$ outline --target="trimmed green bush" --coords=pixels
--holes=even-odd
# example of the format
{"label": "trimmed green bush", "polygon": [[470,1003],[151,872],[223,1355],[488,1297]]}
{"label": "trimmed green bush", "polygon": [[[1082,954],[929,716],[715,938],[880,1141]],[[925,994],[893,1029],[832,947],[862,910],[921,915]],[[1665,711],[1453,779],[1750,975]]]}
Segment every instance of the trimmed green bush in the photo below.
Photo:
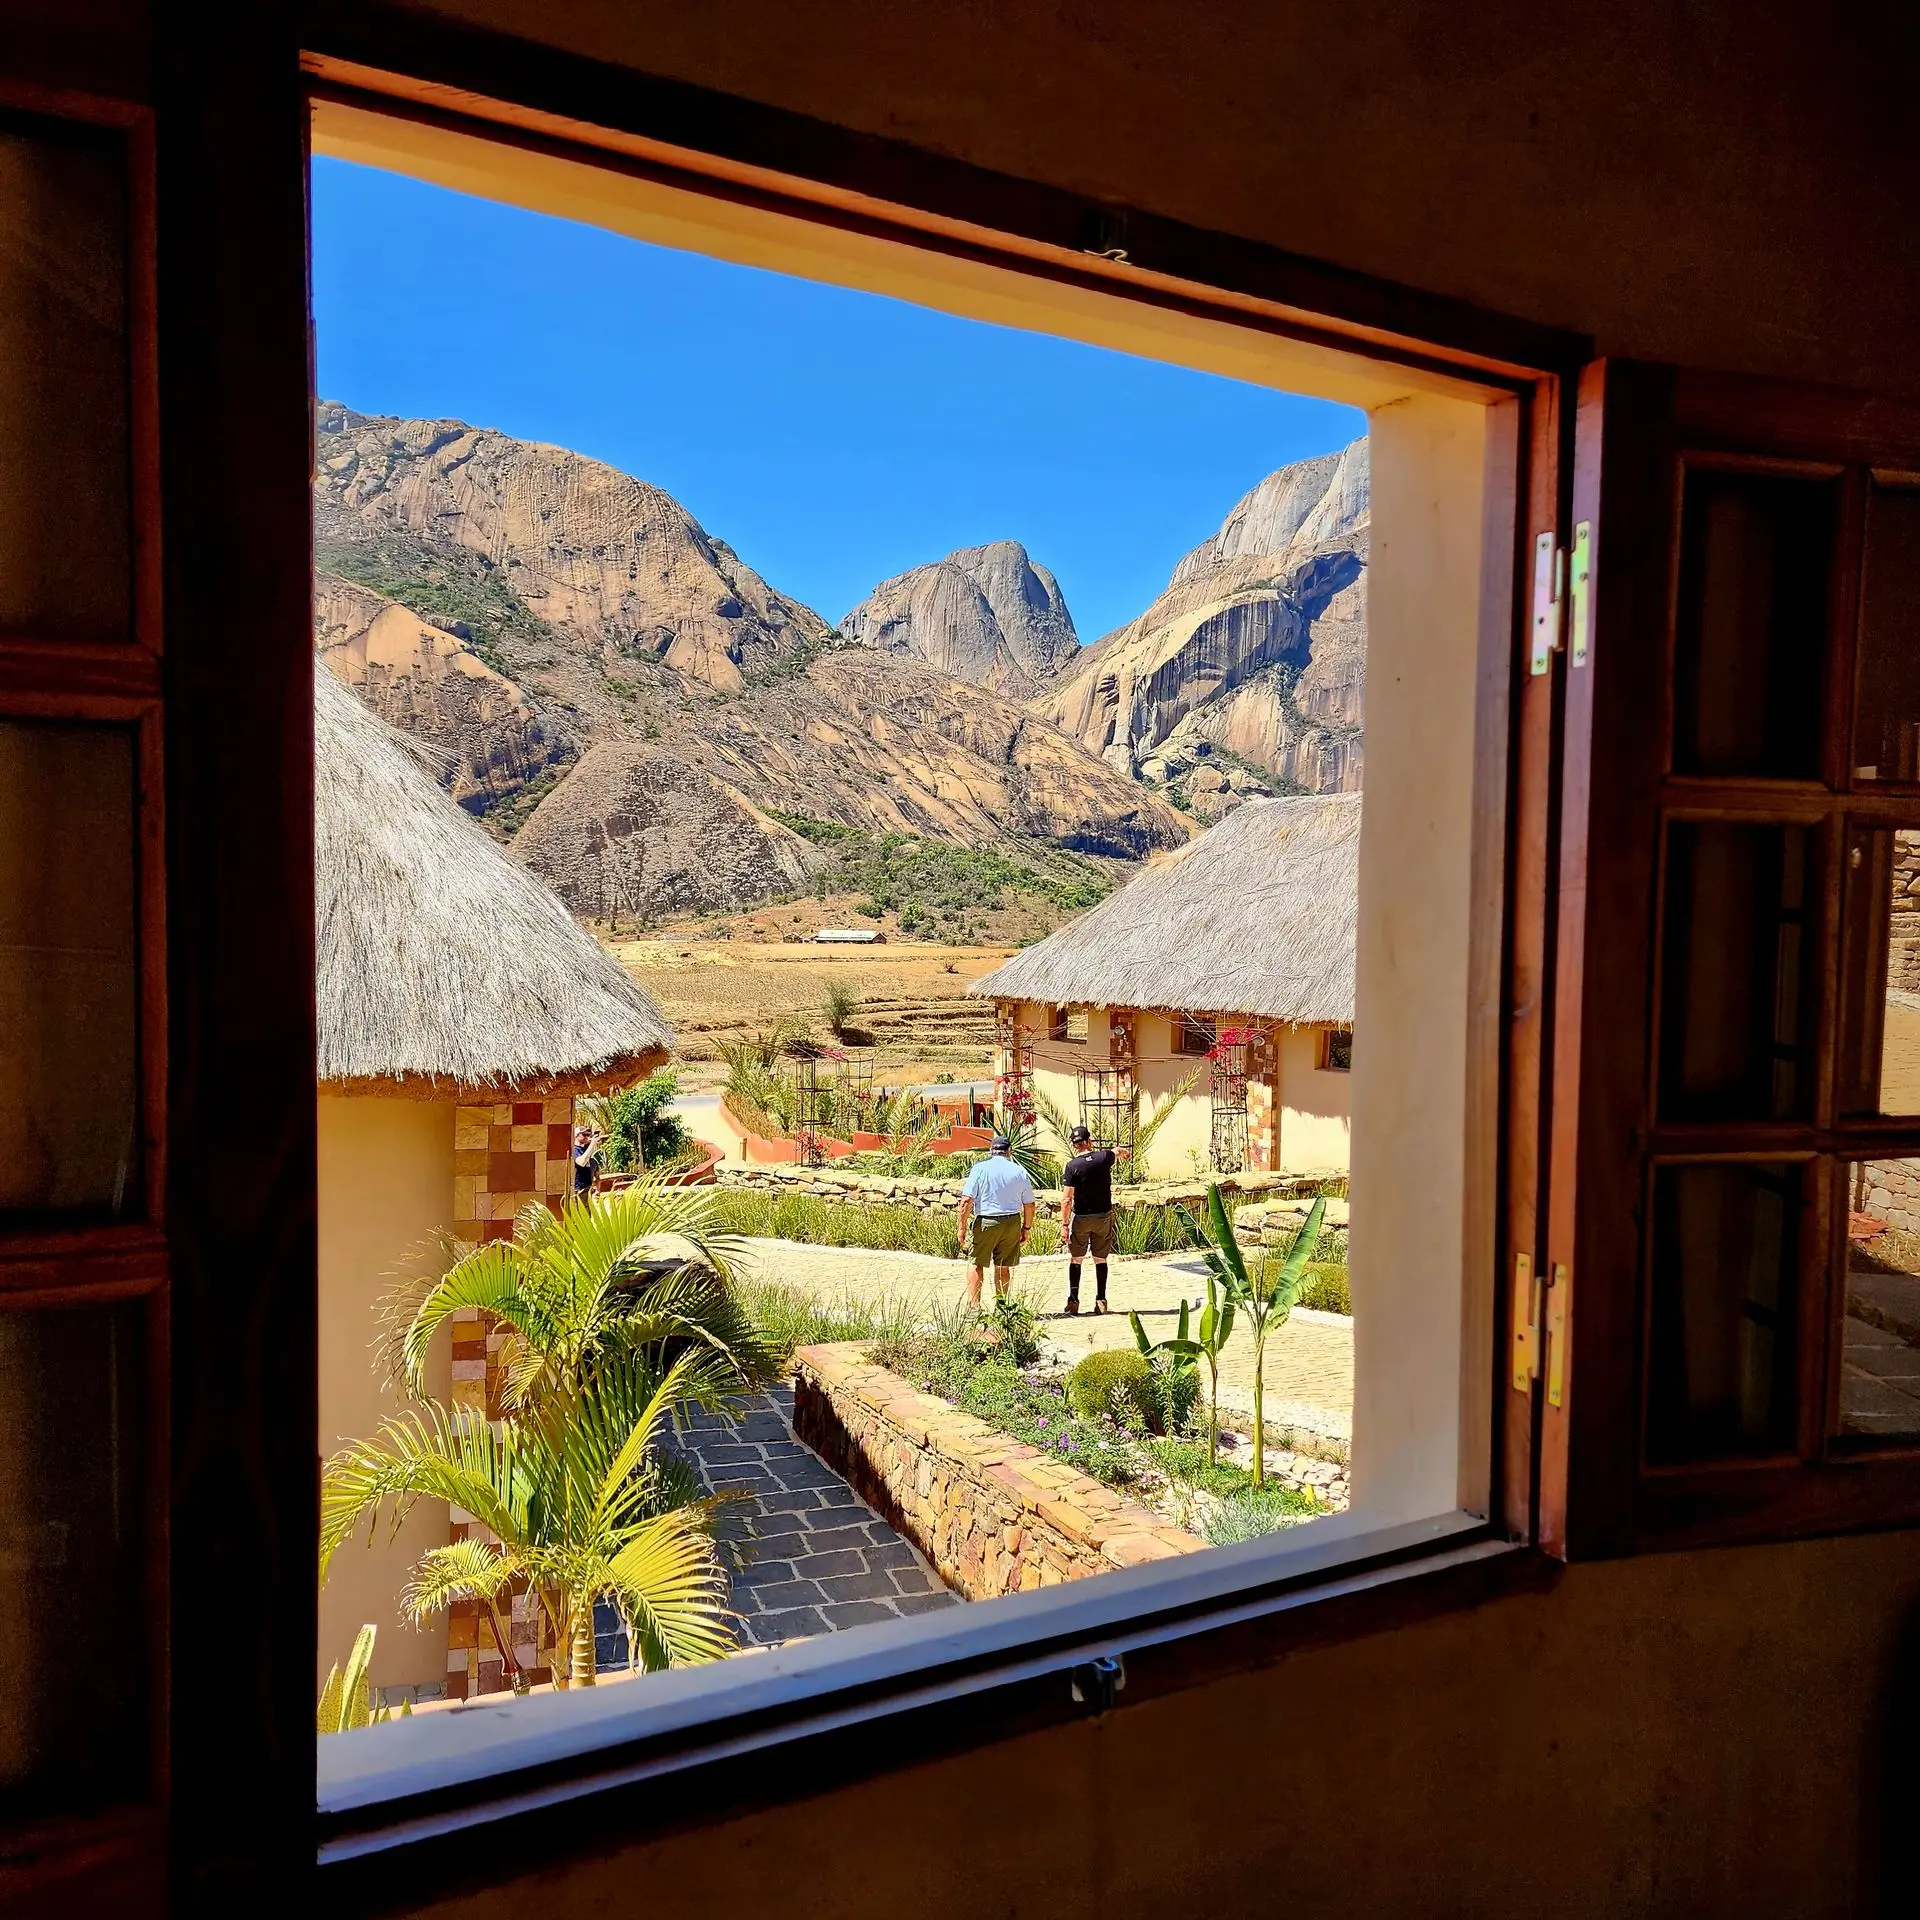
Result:
{"label": "trimmed green bush", "polygon": [[1067,1403],[1085,1419],[1107,1414],[1122,1420],[1123,1424],[1158,1432],[1164,1425],[1160,1396],[1150,1362],[1136,1351],[1114,1349],[1091,1352],[1074,1367],[1066,1381]]}
{"label": "trimmed green bush", "polygon": [[1347,1265],[1343,1262],[1314,1261],[1307,1265],[1303,1284],[1295,1302],[1296,1306],[1351,1316],[1352,1308]]}

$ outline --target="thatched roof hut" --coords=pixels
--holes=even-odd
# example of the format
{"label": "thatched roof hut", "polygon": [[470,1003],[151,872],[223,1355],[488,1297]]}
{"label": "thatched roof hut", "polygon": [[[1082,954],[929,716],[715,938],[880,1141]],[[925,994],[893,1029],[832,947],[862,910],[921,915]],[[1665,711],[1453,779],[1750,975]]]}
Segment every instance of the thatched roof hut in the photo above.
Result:
{"label": "thatched roof hut", "polygon": [[1101,904],[970,985],[969,995],[1012,1001],[1255,1016],[1297,1025],[1351,1026],[1354,1018],[1360,794],[1337,794],[1246,802],[1187,846],[1163,857]]}
{"label": "thatched roof hut", "polygon": [[626,1081],[658,1064],[672,1048],[672,1033],[655,1003],[577,923],[548,888],[512,861],[412,758],[405,743],[315,662],[315,854],[319,1081],[330,1092],[409,1092],[436,1096],[505,1089],[556,1094]]}

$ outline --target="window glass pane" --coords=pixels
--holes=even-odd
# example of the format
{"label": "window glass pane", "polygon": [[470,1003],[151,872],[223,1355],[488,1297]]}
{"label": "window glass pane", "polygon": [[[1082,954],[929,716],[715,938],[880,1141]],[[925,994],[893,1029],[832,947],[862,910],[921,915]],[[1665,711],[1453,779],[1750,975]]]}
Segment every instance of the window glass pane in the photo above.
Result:
{"label": "window glass pane", "polygon": [[0,720],[0,1035],[0,1216],[49,1214],[120,1215],[136,1209],[140,1200],[138,1112],[134,734],[126,727]]}
{"label": "window glass pane", "polygon": [[1854,756],[1856,779],[1920,781],[1920,490],[1874,489],[1870,497],[1861,636]]}
{"label": "window glass pane", "polygon": [[1842,1338],[1839,1428],[1842,1435],[1913,1442],[1920,1439],[1920,1159],[1859,1163],[1849,1169],[1851,1183],[1845,1309]]}
{"label": "window glass pane", "polygon": [[1813,886],[1811,833],[1802,827],[1681,821],[1669,827],[1664,924],[1660,1107],[1664,1118],[1786,1118],[1804,1112],[1811,1082],[1812,969],[1805,965]]}
{"label": "window glass pane", "polygon": [[1794,1301],[1802,1168],[1796,1163],[1666,1166],[1655,1175],[1651,1361],[1647,1434],[1648,1458],[1656,1464],[1779,1450],[1791,1445],[1794,1427]]}
{"label": "window glass pane", "polygon": [[82,639],[128,639],[130,586],[126,214],[122,140],[107,130],[0,114],[0,630]]}
{"label": "window glass pane", "polygon": [[1871,829],[1853,825],[1847,839],[1845,967],[1848,984],[1843,1037],[1841,1103],[1846,1113],[1920,1114],[1920,829]]}
{"label": "window glass pane", "polygon": [[143,1309],[128,1303],[106,1308],[0,1312],[0,1640],[10,1656],[7,1686],[0,1690],[0,1810],[10,1815],[52,1805],[66,1810],[139,1791],[146,1773],[147,1747],[143,1729],[149,1618],[143,1571]]}
{"label": "window glass pane", "polygon": [[1685,478],[1675,677],[1674,765],[1679,772],[1813,777],[1819,770],[1822,669],[1838,497],[1837,482],[1693,470]]}

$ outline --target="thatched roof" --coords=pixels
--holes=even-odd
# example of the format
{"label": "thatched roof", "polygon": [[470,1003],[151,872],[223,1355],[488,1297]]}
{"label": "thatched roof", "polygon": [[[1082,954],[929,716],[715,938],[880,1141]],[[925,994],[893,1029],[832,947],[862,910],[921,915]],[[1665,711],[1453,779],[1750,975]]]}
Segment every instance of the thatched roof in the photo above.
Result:
{"label": "thatched roof", "polygon": [[1354,1015],[1360,794],[1247,801],[1186,847],[1162,857],[1107,900],[969,986],[970,995],[1015,1001],[1257,1016],[1295,1024],[1351,1025]]}
{"label": "thatched roof", "polygon": [[523,1088],[555,1092],[612,1081],[657,1062],[672,1046],[672,1033],[655,1004],[574,920],[552,891],[512,861],[414,760],[396,735],[315,662],[315,853],[319,1080],[326,1087],[366,1092]]}

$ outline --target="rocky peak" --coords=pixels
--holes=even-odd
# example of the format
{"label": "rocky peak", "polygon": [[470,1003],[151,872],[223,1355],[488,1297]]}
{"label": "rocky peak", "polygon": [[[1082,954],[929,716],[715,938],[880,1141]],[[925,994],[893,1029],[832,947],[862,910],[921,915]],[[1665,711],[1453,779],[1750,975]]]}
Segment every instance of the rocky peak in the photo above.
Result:
{"label": "rocky peak", "polygon": [[1360,786],[1365,647],[1365,579],[1370,529],[1369,453],[1364,438],[1341,451],[1278,469],[1234,505],[1217,533],[1178,562],[1166,589],[1142,615],[1079,654],[1054,687],[1030,700],[1031,708],[1112,764],[1191,803],[1196,792],[1181,783],[1194,746],[1219,747],[1289,790],[1353,790]]}
{"label": "rocky peak", "polygon": [[818,614],[779,595],[667,493],[600,461],[457,421],[404,420],[363,414],[323,401],[317,412],[316,534],[323,550],[397,535],[430,550],[468,555],[534,618],[608,660],[658,661],[694,686],[735,694],[754,670],[828,634]]}
{"label": "rocky peak", "polygon": [[1078,637],[1055,576],[1032,560],[1019,542],[1001,541],[962,550],[884,581],[841,621],[841,632],[853,644],[914,655],[941,671],[1011,697],[1023,697],[1071,662],[1079,651]]}

